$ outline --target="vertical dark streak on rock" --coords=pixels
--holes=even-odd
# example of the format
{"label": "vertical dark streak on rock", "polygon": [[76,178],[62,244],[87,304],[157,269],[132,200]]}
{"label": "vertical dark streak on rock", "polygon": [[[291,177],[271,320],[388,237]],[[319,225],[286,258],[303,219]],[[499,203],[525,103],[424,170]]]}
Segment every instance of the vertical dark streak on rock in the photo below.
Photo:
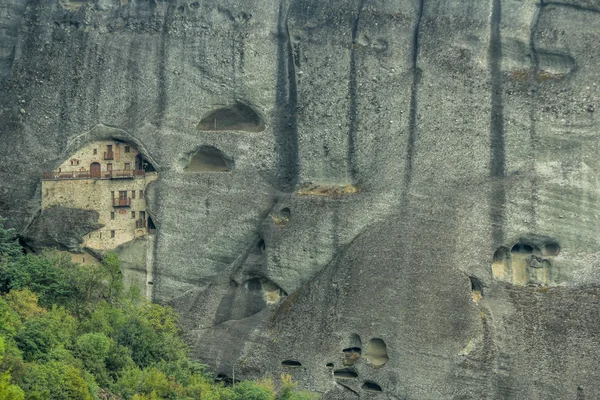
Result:
{"label": "vertical dark streak on rock", "polygon": [[506,193],[504,185],[505,169],[504,111],[502,92],[503,82],[501,69],[502,47],[500,27],[502,14],[501,0],[493,0],[492,9],[490,35],[490,43],[488,51],[488,56],[491,79],[491,106],[490,129],[490,173],[492,180],[492,186],[490,203],[491,211],[490,217],[492,226],[492,244],[495,248],[504,241],[504,210]]}
{"label": "vertical dark streak on rock", "polygon": [[[237,100],[237,82],[236,59],[236,49],[235,32],[231,37],[231,48],[232,68],[232,72],[233,86],[232,84],[233,94],[232,99],[233,101]],[[234,28],[235,30],[235,25]]]}
{"label": "vertical dark streak on rock", "polygon": [[139,61],[141,56],[139,39],[134,36],[131,40],[128,53],[128,58],[126,71],[127,77],[127,81],[129,84],[129,102],[127,106],[128,108],[126,113],[127,121],[126,126],[133,131],[139,122],[139,94],[138,90],[139,84],[139,73],[140,75]]}
{"label": "vertical dark streak on rock", "polygon": [[413,37],[412,56],[412,75],[411,94],[409,114],[409,128],[406,155],[406,161],[403,182],[403,199],[402,204],[406,203],[412,180],[413,161],[415,154],[415,145],[418,135],[417,121],[418,111],[418,88],[421,77],[421,72],[418,66],[418,55],[420,50],[419,46],[420,30],[424,9],[424,0],[419,0],[419,4],[417,12],[417,22],[415,26]]}
{"label": "vertical dark streak on rock", "polygon": [[297,95],[296,78],[291,41],[289,35],[288,20],[289,12],[284,12],[284,0],[280,0],[277,31],[277,75],[275,107],[275,123],[274,130],[278,160],[276,184],[278,190],[289,192],[295,189],[298,182],[299,166],[298,134],[297,123]]}
{"label": "vertical dark streak on rock", "polygon": [[536,11],[533,18],[530,33],[529,47],[532,66],[529,78],[530,84],[530,129],[529,168],[532,175],[531,182],[530,214],[531,218],[530,231],[535,232],[537,228],[537,210],[536,206],[538,197],[538,185],[536,164],[537,120],[537,79],[539,72],[539,58],[535,44],[535,36],[542,10],[543,4],[543,0],[540,4],[536,6]]}
{"label": "vertical dark streak on rock", "polygon": [[94,53],[95,57],[94,62],[94,66],[91,68],[94,72],[92,90],[90,106],[89,117],[91,121],[91,125],[95,125],[101,122],[100,119],[101,86],[102,82],[104,67],[103,63],[100,57],[104,53],[104,49],[97,43],[94,49]]}
{"label": "vertical dark streak on rock", "polygon": [[356,137],[358,129],[358,101],[357,86],[356,45],[361,13],[367,0],[360,0],[360,3],[356,15],[352,29],[352,38],[350,56],[349,85],[349,91],[350,101],[348,113],[349,128],[347,141],[348,175],[352,184],[357,184],[358,167],[355,159],[356,147]]}
{"label": "vertical dark streak on rock", "polygon": [[169,46],[169,26],[172,13],[175,7],[174,3],[170,2],[167,6],[164,19],[157,62],[158,67],[157,71],[158,87],[157,116],[157,126],[162,127],[164,120],[168,103],[168,85],[166,73],[167,57],[167,53]]}

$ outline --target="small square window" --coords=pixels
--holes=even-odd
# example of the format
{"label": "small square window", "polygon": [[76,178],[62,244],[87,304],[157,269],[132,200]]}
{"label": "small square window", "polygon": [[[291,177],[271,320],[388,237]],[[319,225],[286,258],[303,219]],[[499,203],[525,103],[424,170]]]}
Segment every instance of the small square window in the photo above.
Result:
{"label": "small square window", "polygon": [[126,170],[130,170],[131,168],[131,163],[125,163],[124,165],[124,169]]}
{"label": "small square window", "polygon": [[111,230],[111,238],[115,238],[115,231],[113,230]]}
{"label": "small square window", "polygon": [[110,213],[111,219],[112,220],[116,219],[115,218],[115,212],[112,212]]}
{"label": "small square window", "polygon": [[97,155],[97,149],[93,149],[93,155]]}
{"label": "small square window", "polygon": [[107,163],[107,171],[112,171],[112,167],[113,167],[112,163]]}
{"label": "small square window", "polygon": [[130,146],[125,146],[124,149],[125,153],[129,153],[130,151]]}
{"label": "small square window", "polygon": [[134,219],[135,219],[135,216],[136,212],[135,211],[131,211],[131,218]]}

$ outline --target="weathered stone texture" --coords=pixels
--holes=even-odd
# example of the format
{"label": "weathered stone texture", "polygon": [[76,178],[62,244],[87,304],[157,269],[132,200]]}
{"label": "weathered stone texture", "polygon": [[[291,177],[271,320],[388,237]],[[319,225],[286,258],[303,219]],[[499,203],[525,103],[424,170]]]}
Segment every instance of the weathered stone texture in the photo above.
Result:
{"label": "weathered stone texture", "polygon": [[[593,0],[532,1],[502,0],[343,0],[67,1],[11,0],[0,6],[0,213],[23,232],[40,208],[40,172],[54,168],[88,143],[114,138],[134,144],[161,173],[148,188],[148,209],[158,227],[154,252],[143,257],[154,260],[152,293],[155,300],[176,307],[196,357],[212,365],[220,374],[250,377],[290,371],[303,387],[325,393],[328,399],[370,398],[379,385],[382,399],[539,399],[600,398],[598,299],[600,276],[598,149],[600,2]],[[525,238],[548,238],[561,247],[551,261],[555,280],[495,279],[491,267],[498,248],[508,249]],[[384,340],[389,361],[377,368],[367,359],[366,346],[373,338]],[[190,160],[207,149],[220,156],[228,172],[206,171],[207,157],[188,167]],[[316,196],[298,190],[306,184],[328,189],[330,196]],[[122,251],[132,266],[141,255],[135,245]],[[351,366],[344,350],[356,347],[358,337],[362,353],[353,352]]]}

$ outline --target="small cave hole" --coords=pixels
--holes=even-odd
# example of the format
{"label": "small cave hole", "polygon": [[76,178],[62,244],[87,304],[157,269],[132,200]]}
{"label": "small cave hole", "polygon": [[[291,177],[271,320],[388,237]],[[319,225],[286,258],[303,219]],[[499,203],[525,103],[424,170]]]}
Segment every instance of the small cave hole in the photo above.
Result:
{"label": "small cave hole", "polygon": [[299,361],[291,360],[285,360],[281,362],[281,364],[282,366],[290,368],[297,368],[302,366],[302,365]]}
{"label": "small cave hole", "polygon": [[343,352],[346,353],[361,353],[361,348],[359,347],[350,347],[352,348],[347,348],[343,349]]}
{"label": "small cave hole", "polygon": [[560,252],[560,247],[558,243],[548,243],[544,245],[542,252],[544,256],[555,256],[559,254]]}
{"label": "small cave hole", "polygon": [[387,347],[385,343],[382,339],[378,338],[373,338],[368,342],[365,354],[367,359],[367,362],[376,368],[382,367],[384,365],[388,362],[389,358],[387,354]]}
{"label": "small cave hole", "polygon": [[471,291],[474,292],[479,292],[483,297],[483,284],[477,277],[471,276],[468,278],[470,279],[471,287]]}
{"label": "small cave hole", "polygon": [[252,278],[246,282],[246,288],[250,291],[258,291],[262,290],[262,284],[260,278]]}
{"label": "small cave hole", "polygon": [[236,102],[234,105],[213,110],[204,117],[197,126],[197,129],[205,131],[215,131],[234,130],[252,132],[258,132],[263,131],[265,127],[258,113],[250,107],[240,102]]}
{"label": "small cave hole", "polygon": [[153,281],[148,281],[147,284],[149,285],[153,285]]}
{"label": "small cave hole", "polygon": [[361,387],[362,390],[372,392],[381,392],[383,391],[381,387],[381,386],[374,382],[370,381],[365,381]]}
{"label": "small cave hole", "polygon": [[188,164],[183,170],[187,172],[230,172],[233,165],[233,161],[227,157],[223,152],[216,148],[211,146],[203,146],[192,156]]}
{"label": "small cave hole", "polygon": [[516,243],[511,249],[511,253],[519,253],[530,254],[535,253],[533,252],[538,250],[534,248],[534,247],[528,244],[522,243]]}
{"label": "small cave hole", "polygon": [[334,363],[327,363],[326,366],[327,368],[332,369],[334,368]]}
{"label": "small cave hole", "polygon": [[257,243],[257,247],[263,254],[266,250],[266,247],[265,240],[261,238]]}
{"label": "small cave hole", "polygon": [[348,368],[343,368],[345,369],[340,369],[334,370],[334,377],[342,379],[353,379],[358,377],[358,375],[355,370]]}
{"label": "small cave hole", "polygon": [[508,249],[504,247],[499,247],[494,253],[493,258],[493,262],[503,262],[507,260],[508,256]]}

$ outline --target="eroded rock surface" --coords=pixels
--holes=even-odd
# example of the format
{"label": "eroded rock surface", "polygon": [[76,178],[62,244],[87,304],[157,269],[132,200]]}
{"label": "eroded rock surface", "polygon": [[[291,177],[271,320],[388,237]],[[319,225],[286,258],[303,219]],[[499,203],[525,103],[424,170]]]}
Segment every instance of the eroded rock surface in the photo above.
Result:
{"label": "eroded rock surface", "polygon": [[[66,240],[47,240],[39,218],[42,171],[53,170],[74,151],[91,142],[113,138],[132,142],[161,174],[147,190],[148,209],[158,231],[145,255],[134,241],[120,250],[130,268],[126,275],[131,283],[141,282],[155,301],[176,307],[195,356],[226,376],[251,377],[290,372],[303,388],[323,392],[328,399],[372,398],[405,399],[539,399],[600,398],[599,294],[600,276],[597,205],[600,201],[598,140],[600,5],[597,1],[299,0],[156,0],[5,0],[0,7],[0,211],[35,246],[55,245],[75,248],[94,219],[83,218]],[[59,214],[43,224],[63,224]]]}

